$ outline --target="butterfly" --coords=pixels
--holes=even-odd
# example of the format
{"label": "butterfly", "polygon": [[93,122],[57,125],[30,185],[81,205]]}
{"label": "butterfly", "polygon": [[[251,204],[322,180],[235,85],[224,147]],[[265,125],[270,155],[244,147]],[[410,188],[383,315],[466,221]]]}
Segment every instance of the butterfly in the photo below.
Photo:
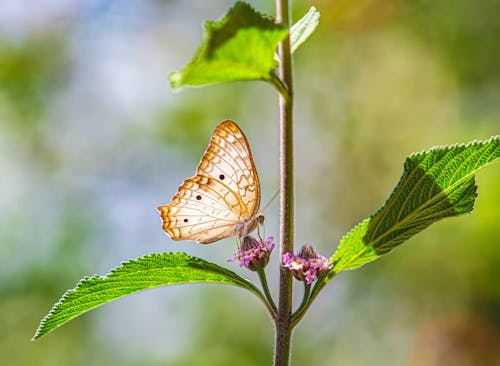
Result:
{"label": "butterfly", "polygon": [[233,121],[225,120],[216,126],[208,148],[202,157],[194,176],[185,180],[179,187],[170,204],[158,207],[163,223],[163,230],[174,240],[194,240],[205,245],[229,237],[236,237],[238,241],[253,231],[264,219],[263,214],[258,212],[261,198],[260,183],[249,144],[243,132]]}

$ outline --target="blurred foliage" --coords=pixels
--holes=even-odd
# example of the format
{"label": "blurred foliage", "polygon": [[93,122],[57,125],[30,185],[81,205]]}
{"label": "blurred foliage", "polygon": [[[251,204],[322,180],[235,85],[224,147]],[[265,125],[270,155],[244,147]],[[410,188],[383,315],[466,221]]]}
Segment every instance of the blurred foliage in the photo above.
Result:
{"label": "blurred foliage", "polygon": [[[156,139],[161,143],[181,149],[195,161],[201,157],[201,152],[208,143],[207,135],[213,130],[214,125],[210,119],[206,118],[207,114],[213,114],[217,120],[231,119],[233,115],[237,115],[241,109],[241,105],[237,102],[241,103],[245,100],[244,83],[240,83],[235,83],[210,87],[218,89],[219,92],[212,93],[208,96],[204,95],[204,89],[194,90],[186,90],[185,95],[180,101],[173,106],[159,109],[155,118],[157,122],[154,129],[147,134],[149,138]],[[235,96],[236,103],[226,103],[227,97],[226,92],[231,95]],[[186,126],[180,130],[178,126]],[[226,88],[224,93],[220,88]]]}
{"label": "blurred foliage", "polygon": [[[193,320],[198,324],[202,324],[192,336],[189,341],[189,347],[197,352],[187,353],[180,359],[172,363],[180,366],[197,365],[230,365],[236,363],[243,366],[260,365],[268,364],[273,355],[273,324],[267,313],[262,311],[256,301],[247,301],[251,297],[245,293],[211,287],[199,292],[204,302],[198,305],[199,309]],[[233,306],[236,298],[238,306]]]}
{"label": "blurred foliage", "polygon": [[[188,62],[200,40],[200,23],[223,15],[232,1],[117,2],[69,7],[66,2],[51,0],[51,6],[4,15],[13,6],[0,8],[0,206],[0,325],[7,336],[0,341],[0,357],[5,365],[157,365],[268,364],[272,353],[273,328],[260,304],[232,288],[196,287],[179,299],[176,291],[156,290],[163,296],[139,308],[126,302],[107,305],[110,312],[126,308],[107,324],[105,309],[73,321],[39,342],[29,343],[38,322],[55,300],[85,275],[106,272],[123,260],[156,251],[182,250],[223,265],[234,249],[224,245],[202,246],[170,242],[163,234],[153,208],[169,199],[182,179],[193,172],[215,124],[228,117],[242,125],[252,144],[265,195],[274,194],[277,174],[276,96],[265,83],[236,83],[170,93],[166,75]],[[500,50],[498,44],[500,3],[496,0],[390,1],[294,0],[294,19],[299,19],[312,4],[322,13],[319,28],[295,55],[296,101],[297,245],[313,241],[324,255],[331,254],[343,233],[382,204],[399,177],[405,155],[434,145],[483,139],[500,132]],[[500,347],[500,238],[498,230],[500,172],[497,165],[478,174],[479,195],[474,214],[438,223],[383,259],[360,270],[341,274],[321,295],[295,333],[293,363],[432,366],[444,359],[455,365],[496,364]],[[273,4],[261,0],[252,2],[264,11],[272,11]],[[174,343],[175,338],[187,338],[183,348]],[[140,332],[137,324],[151,324],[147,332]]]}
{"label": "blurred foliage", "polygon": [[500,83],[500,71],[497,66],[500,59],[497,52],[492,52],[498,44],[496,35],[500,32],[500,23],[496,15],[498,11],[498,1],[492,0],[483,1],[480,5],[470,1],[456,1],[448,0],[437,3],[429,0],[408,1],[402,10],[404,15],[400,20],[402,25],[410,25],[413,32],[426,41],[428,46],[443,54],[443,59],[453,71],[458,80],[467,86],[478,86]]}
{"label": "blurred foliage", "polygon": [[47,111],[54,93],[60,91],[63,86],[67,70],[66,59],[64,52],[64,42],[60,39],[62,35],[55,33],[36,35],[21,42],[12,41],[0,38],[0,99],[2,106],[0,111],[9,113],[6,117],[0,119],[0,122],[11,124],[13,129],[23,128],[25,134],[39,123],[43,121],[43,113]]}

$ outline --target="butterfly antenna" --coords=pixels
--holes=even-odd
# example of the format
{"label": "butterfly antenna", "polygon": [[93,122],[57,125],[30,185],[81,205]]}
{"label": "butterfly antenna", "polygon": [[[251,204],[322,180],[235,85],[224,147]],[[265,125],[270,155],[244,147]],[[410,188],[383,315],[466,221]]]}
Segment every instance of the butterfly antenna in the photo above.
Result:
{"label": "butterfly antenna", "polygon": [[270,205],[275,199],[278,195],[279,191],[279,189],[278,189],[273,196],[264,207],[262,210],[263,213]]}

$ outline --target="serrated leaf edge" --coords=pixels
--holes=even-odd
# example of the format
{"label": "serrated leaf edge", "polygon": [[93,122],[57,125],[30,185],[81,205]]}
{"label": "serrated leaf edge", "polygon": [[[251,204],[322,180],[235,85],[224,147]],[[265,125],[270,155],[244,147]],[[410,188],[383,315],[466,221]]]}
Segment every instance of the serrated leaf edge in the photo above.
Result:
{"label": "serrated leaf edge", "polygon": [[[213,263],[205,261],[199,258],[190,256],[182,252],[167,252],[163,253],[152,253],[136,259],[124,261],[118,266],[114,268],[108,273],[102,276],[97,274],[90,276],[85,276],[77,282],[76,287],[66,290],[59,300],[54,304],[46,315],[42,319],[34,335],[31,340],[34,341],[38,339],[66,323],[66,322],[60,324],[47,332],[43,332],[47,319],[54,319],[54,313],[56,313],[65,302],[69,296],[81,289],[87,283],[98,280],[104,280],[108,279],[118,272],[123,267],[136,262],[165,255],[174,255],[182,259],[192,260],[194,262],[198,262],[206,271],[218,274],[225,273],[223,274],[231,278],[237,283],[241,284],[245,289],[252,290],[248,287],[254,287],[254,285],[248,280],[225,268]],[[179,283],[178,285],[192,283],[211,283],[213,282],[201,281],[187,281],[183,283]],[[69,318],[68,321],[73,319],[95,308],[91,308],[73,317]],[[212,270],[206,267],[206,265],[215,267],[222,270],[220,272]],[[217,281],[212,283],[221,283],[231,285],[236,285],[234,282],[222,282]],[[111,302],[127,295],[126,294],[108,301]],[[157,286],[151,288],[166,286],[169,284]],[[97,306],[105,305],[103,303]]]}
{"label": "serrated leaf edge", "polygon": [[[444,151],[448,150],[450,151],[457,148],[464,149],[471,146],[486,145],[495,140],[500,140],[500,135],[495,135],[486,140],[475,140],[465,143],[457,143],[449,145],[444,145],[434,146],[428,149],[410,154],[404,161],[404,171],[395,187],[382,206],[374,213],[353,227],[342,237],[336,250],[330,258],[330,264],[334,263],[334,258],[337,252],[340,248],[340,243],[359,227],[367,221],[372,219],[384,209],[386,208],[388,202],[393,198],[395,193],[399,187],[401,182],[401,179],[406,171],[406,162],[414,157],[419,157],[437,151]],[[341,272],[343,269],[339,271],[334,267],[325,278],[326,283],[337,274]],[[467,177],[474,176],[478,170],[482,168],[482,167],[476,169],[465,176],[464,179]]]}

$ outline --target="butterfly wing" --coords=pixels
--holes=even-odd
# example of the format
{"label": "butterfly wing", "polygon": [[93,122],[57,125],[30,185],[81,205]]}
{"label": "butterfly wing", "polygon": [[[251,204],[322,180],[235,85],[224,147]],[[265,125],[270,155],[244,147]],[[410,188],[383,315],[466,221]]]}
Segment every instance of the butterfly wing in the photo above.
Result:
{"label": "butterfly wing", "polygon": [[196,171],[197,175],[184,181],[169,205],[158,207],[163,221],[163,229],[173,240],[195,240],[200,243],[210,243],[231,236],[238,236],[242,233],[246,234],[255,227],[257,213],[260,203],[260,189],[259,180],[248,143],[243,133],[235,123],[229,120],[221,122],[215,129],[213,137]]}
{"label": "butterfly wing", "polygon": [[210,143],[197,168],[197,174],[211,177],[220,181],[241,198],[241,218],[253,218],[257,214],[260,204],[261,193],[259,180],[252,154],[247,140],[241,129],[233,121],[227,120],[222,122],[215,128],[213,136]]}
{"label": "butterfly wing", "polygon": [[163,229],[173,240],[195,240],[200,243],[206,244],[235,235],[235,229],[240,219],[240,206],[239,201],[235,194],[225,186],[213,178],[197,175],[184,181],[173,198],[171,204],[158,208],[163,220]]}

